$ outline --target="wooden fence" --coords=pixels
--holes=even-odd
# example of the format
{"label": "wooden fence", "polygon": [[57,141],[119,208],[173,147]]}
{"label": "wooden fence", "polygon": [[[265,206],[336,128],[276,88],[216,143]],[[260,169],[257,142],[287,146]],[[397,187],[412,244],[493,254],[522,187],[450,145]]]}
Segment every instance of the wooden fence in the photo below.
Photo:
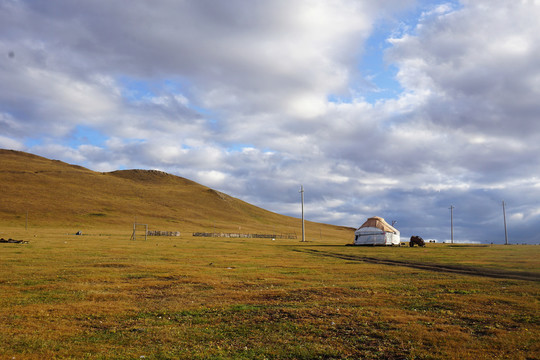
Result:
{"label": "wooden fence", "polygon": [[153,230],[149,230],[147,233],[148,236],[180,236],[180,232],[176,231],[165,231]]}
{"label": "wooden fence", "polygon": [[237,238],[260,238],[283,239],[297,239],[297,235],[293,233],[279,234],[253,234],[231,233],[216,233],[198,232],[194,232],[192,235],[195,237],[214,237]]}

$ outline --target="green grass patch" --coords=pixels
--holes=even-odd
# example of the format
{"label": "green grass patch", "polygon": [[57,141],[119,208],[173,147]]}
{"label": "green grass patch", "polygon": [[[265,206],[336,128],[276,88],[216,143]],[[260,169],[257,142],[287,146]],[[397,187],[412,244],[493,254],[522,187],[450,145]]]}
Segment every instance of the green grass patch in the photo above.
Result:
{"label": "green grass patch", "polygon": [[[131,242],[128,236],[108,231],[108,236],[89,235],[82,237],[69,236],[64,229],[48,233],[44,230],[27,247],[2,249],[0,271],[7,275],[0,282],[0,354],[7,358],[151,359],[451,359],[534,358],[540,351],[537,340],[540,333],[538,311],[539,281],[498,278],[387,265],[357,260],[362,257],[442,264],[464,265],[484,269],[501,267],[510,271],[537,272],[538,247],[475,247],[467,257],[443,245],[425,249],[344,247],[329,242],[302,244],[297,241],[280,241],[245,239],[214,241],[187,236]],[[309,248],[358,258],[345,258],[318,255]],[[518,257],[521,263],[505,264]]]}

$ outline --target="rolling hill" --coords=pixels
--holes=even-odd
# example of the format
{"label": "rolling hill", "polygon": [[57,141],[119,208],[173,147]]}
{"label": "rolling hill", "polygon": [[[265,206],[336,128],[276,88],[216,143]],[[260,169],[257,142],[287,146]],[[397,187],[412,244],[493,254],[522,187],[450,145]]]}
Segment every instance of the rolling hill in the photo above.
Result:
{"label": "rolling hill", "polygon": [[[288,233],[301,234],[301,220],[268,211],[184,178],[154,170],[123,170],[104,173],[92,171],[86,168],[18,151],[0,149],[0,226],[25,227],[27,214],[30,227],[56,227],[73,229],[122,228],[129,229],[136,222],[148,224],[150,229],[189,232]],[[324,224],[306,222],[306,237],[333,236],[344,237],[351,236],[352,229]]]}

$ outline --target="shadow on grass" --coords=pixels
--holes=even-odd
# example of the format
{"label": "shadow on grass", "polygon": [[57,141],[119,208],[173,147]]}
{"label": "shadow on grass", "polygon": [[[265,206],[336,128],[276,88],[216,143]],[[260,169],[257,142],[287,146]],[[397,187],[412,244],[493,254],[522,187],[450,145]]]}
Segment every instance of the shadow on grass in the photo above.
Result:
{"label": "shadow on grass", "polygon": [[425,270],[439,272],[454,273],[468,275],[496,278],[521,280],[534,281],[540,281],[540,274],[529,272],[518,272],[505,270],[480,268],[458,265],[447,265],[427,263],[422,263],[406,261],[392,260],[361,256],[335,253],[313,249],[301,249],[297,248],[292,250],[317,256],[330,257],[351,261],[365,262],[383,265],[397,266],[401,266]]}

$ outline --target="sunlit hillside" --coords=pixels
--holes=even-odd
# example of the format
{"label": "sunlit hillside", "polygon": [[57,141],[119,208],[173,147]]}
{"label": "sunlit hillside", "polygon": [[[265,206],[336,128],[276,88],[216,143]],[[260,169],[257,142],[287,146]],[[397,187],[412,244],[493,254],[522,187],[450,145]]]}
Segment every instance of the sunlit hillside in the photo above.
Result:
{"label": "sunlit hillside", "polygon": [[[301,223],[299,219],[273,213],[184,178],[153,170],[126,170],[103,173],[18,151],[0,150],[0,225],[14,227],[58,227],[80,230],[102,228],[131,228],[134,222],[149,224],[149,229],[186,232],[220,232],[280,234],[285,233],[294,233],[301,238]],[[343,239],[352,236],[352,229],[329,225],[306,222],[306,238],[334,237]]]}

